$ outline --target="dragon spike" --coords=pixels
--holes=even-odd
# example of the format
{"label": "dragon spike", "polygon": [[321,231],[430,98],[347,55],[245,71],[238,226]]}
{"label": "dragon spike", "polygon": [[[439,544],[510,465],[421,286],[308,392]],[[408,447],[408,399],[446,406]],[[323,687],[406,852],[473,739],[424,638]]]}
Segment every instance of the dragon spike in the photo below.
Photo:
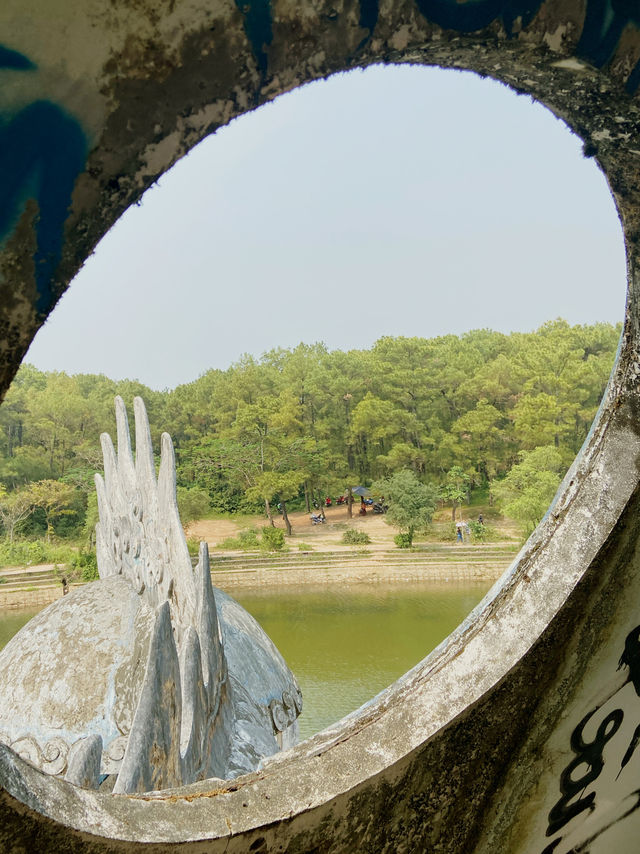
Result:
{"label": "dragon spike", "polygon": [[156,475],[152,444],[148,417],[143,400],[139,397],[134,397],[134,403],[136,450],[136,462],[135,462],[138,484],[148,490],[156,483]]}
{"label": "dragon spike", "polygon": [[119,490],[119,478],[116,454],[111,438],[108,433],[103,433],[100,437],[104,467],[104,484],[106,488],[106,496],[112,500]]}
{"label": "dragon spike", "polygon": [[118,467],[123,487],[130,496],[135,490],[135,469],[132,451],[128,419],[124,402],[120,396],[115,396],[115,402],[117,437],[118,453],[117,451]]}
{"label": "dragon spike", "polygon": [[148,791],[179,786],[182,782],[180,747],[182,704],[179,661],[172,627],[169,603],[165,601],[157,610],[150,641],[145,674],[126,749],[113,791],[116,794]]}
{"label": "dragon spike", "polygon": [[100,474],[95,474],[94,478],[96,489],[99,517],[99,521],[96,525],[96,546],[98,570],[101,579],[118,573],[114,555],[109,547],[110,538],[109,534],[113,526],[113,520],[104,482]]}
{"label": "dragon spike", "polygon": [[181,752],[184,762],[192,766],[186,770],[189,777],[195,777],[196,768],[194,767],[202,757],[201,743],[207,718],[207,705],[205,699],[205,690],[202,679],[201,646],[197,631],[190,625],[184,635],[180,660],[182,699],[181,742]]}
{"label": "dragon spike", "polygon": [[160,504],[167,510],[175,506],[177,509],[176,498],[176,482],[175,459],[173,444],[170,435],[165,432],[161,438],[161,460],[158,478],[158,496]]}
{"label": "dragon spike", "polygon": [[203,677],[211,708],[215,706],[220,683],[224,680],[226,673],[226,665],[210,571],[208,544],[204,541],[200,543],[199,560],[195,571],[197,588],[198,610],[198,629],[201,637],[206,638],[207,642],[202,644],[202,661]]}

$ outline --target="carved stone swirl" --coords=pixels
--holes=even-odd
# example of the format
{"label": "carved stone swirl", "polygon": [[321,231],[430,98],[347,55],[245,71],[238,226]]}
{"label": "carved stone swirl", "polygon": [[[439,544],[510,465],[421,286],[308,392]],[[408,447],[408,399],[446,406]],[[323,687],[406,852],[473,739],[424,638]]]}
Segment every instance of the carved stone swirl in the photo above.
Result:
{"label": "carved stone swirl", "polygon": [[118,737],[111,741],[102,755],[102,771],[107,774],[115,774],[118,772],[124,756],[128,740],[128,736],[124,735]]}
{"label": "carved stone swirl", "polygon": [[302,709],[302,695],[298,688],[294,691],[283,691],[282,700],[272,699],[269,704],[269,711],[275,732],[281,732],[288,728],[296,720]]}
{"label": "carved stone swirl", "polygon": [[26,736],[9,743],[10,747],[22,758],[41,768],[47,773],[54,775],[62,774],[66,770],[68,754],[70,747],[63,738],[54,738],[48,741],[43,750],[33,737]]}

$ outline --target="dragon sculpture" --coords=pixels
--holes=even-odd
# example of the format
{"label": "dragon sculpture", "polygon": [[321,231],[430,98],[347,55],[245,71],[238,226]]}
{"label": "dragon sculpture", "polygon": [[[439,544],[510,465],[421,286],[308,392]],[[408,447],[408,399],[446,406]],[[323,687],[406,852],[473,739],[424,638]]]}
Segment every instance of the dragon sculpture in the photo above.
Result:
{"label": "dragon sculpture", "polygon": [[302,699],[296,680],[274,645],[257,623],[233,598],[212,587],[207,543],[201,543],[197,566],[192,565],[178,511],[174,452],[170,435],[162,434],[160,469],[157,478],[148,420],[142,399],[134,400],[136,449],[134,460],[125,405],[120,397],[116,398],[117,454],[108,433],[101,436],[105,477],[96,476],[99,517],[96,534],[99,580],[76,590],[46,608],[17,633],[0,654],[0,740],[40,768],[84,787],[127,793],[165,789],[212,777],[228,779],[257,768],[262,759],[296,743]]}

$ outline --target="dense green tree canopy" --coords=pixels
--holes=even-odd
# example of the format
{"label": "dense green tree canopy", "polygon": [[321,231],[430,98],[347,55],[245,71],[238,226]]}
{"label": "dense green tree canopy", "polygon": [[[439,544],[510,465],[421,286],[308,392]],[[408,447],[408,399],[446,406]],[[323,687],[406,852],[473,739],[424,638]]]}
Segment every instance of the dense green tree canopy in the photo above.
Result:
{"label": "dense green tree canopy", "polygon": [[602,397],[616,351],[620,328],[605,324],[575,327],[556,319],[532,333],[501,334],[486,329],[431,339],[382,337],[370,350],[330,351],[321,343],[271,351],[258,358],[245,356],[226,370],[211,370],[193,382],[166,392],[155,392],[134,381],[116,382],[104,376],[40,372],[27,364],[21,368],[0,410],[0,479],[6,516],[5,533],[16,530],[12,519],[30,484],[59,482],[77,494],[57,515],[41,497],[35,517],[56,531],[73,517],[81,527],[94,472],[101,469],[100,432],[114,433],[113,397],[120,393],[130,410],[134,394],[145,398],[156,448],[163,429],[175,439],[178,485],[217,510],[270,508],[271,503],[306,502],[307,508],[327,495],[340,495],[348,486],[411,471],[419,482],[433,484],[450,503],[463,500],[460,490],[488,489],[493,495],[508,493],[496,488],[514,468],[528,462],[521,452],[533,452],[541,446],[553,448],[560,461],[556,479],[579,450]]}

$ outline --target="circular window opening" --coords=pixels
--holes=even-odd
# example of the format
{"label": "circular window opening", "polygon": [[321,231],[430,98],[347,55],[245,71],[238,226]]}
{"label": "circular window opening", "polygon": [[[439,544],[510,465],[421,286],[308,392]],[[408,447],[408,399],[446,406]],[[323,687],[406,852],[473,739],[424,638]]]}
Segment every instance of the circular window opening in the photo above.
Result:
{"label": "circular window opening", "polygon": [[[312,564],[322,532],[334,527],[323,549],[338,548],[343,567],[359,566],[393,543],[379,533],[385,519],[358,519],[353,527],[373,541],[342,547],[346,510],[336,504],[350,485],[370,487],[405,469],[438,486],[437,522],[443,542],[433,544],[435,578],[448,585],[457,577],[450,560],[458,546],[455,522],[487,522],[509,472],[522,463],[550,473],[540,499],[543,509],[587,432],[612,363],[624,299],[625,271],[622,237],[613,202],[595,162],[581,157],[581,144],[548,111],[500,85],[470,75],[409,66],[370,68],[302,88],[231,124],[186,157],[111,230],[33,344],[27,359],[40,370],[136,378],[155,391],[190,383],[203,371],[214,371],[166,396],[147,394],[154,428],[169,430],[177,441],[180,485],[186,492],[206,491],[219,509],[248,510],[241,486],[222,487],[203,462],[212,442],[242,441],[260,426],[249,410],[273,398],[272,419],[289,427],[268,428],[277,441],[321,443],[333,480],[312,473],[300,479],[297,529],[295,499],[288,498],[295,534],[291,541],[294,562]],[[361,589],[345,609],[334,604],[322,617],[335,646],[301,642],[289,623],[277,645],[318,652],[304,694],[319,704],[304,735],[311,734],[369,698],[429,651],[423,636],[407,651],[407,612],[424,622],[422,610],[363,597]],[[18,449],[15,445],[12,392],[6,403],[8,487],[17,486],[29,470],[68,480],[77,462],[91,466],[86,440],[57,444],[47,460],[28,457],[30,429],[25,415]],[[386,670],[369,641],[388,616],[402,653]],[[492,579],[488,572],[485,587],[461,590],[461,605],[430,645],[434,647],[478,600]],[[331,522],[311,526],[309,502],[332,500]],[[507,566],[523,527],[517,518],[496,565]],[[22,372],[22,399],[37,404],[41,382]],[[261,595],[250,606],[269,628],[270,606]],[[462,530],[463,547],[484,535],[470,526]],[[517,486],[502,489],[502,503],[517,504]],[[339,661],[339,651],[359,647],[363,658]],[[235,539],[256,525],[254,520],[217,539]],[[73,381],[59,376],[49,380],[74,396]],[[302,605],[290,602],[284,610],[296,620]],[[379,682],[364,678],[367,656]],[[238,426],[239,408],[248,427],[244,435]],[[334,679],[327,677],[326,660],[334,661]],[[296,621],[310,637],[309,619]],[[234,383],[241,386],[235,400],[228,395]]]}

